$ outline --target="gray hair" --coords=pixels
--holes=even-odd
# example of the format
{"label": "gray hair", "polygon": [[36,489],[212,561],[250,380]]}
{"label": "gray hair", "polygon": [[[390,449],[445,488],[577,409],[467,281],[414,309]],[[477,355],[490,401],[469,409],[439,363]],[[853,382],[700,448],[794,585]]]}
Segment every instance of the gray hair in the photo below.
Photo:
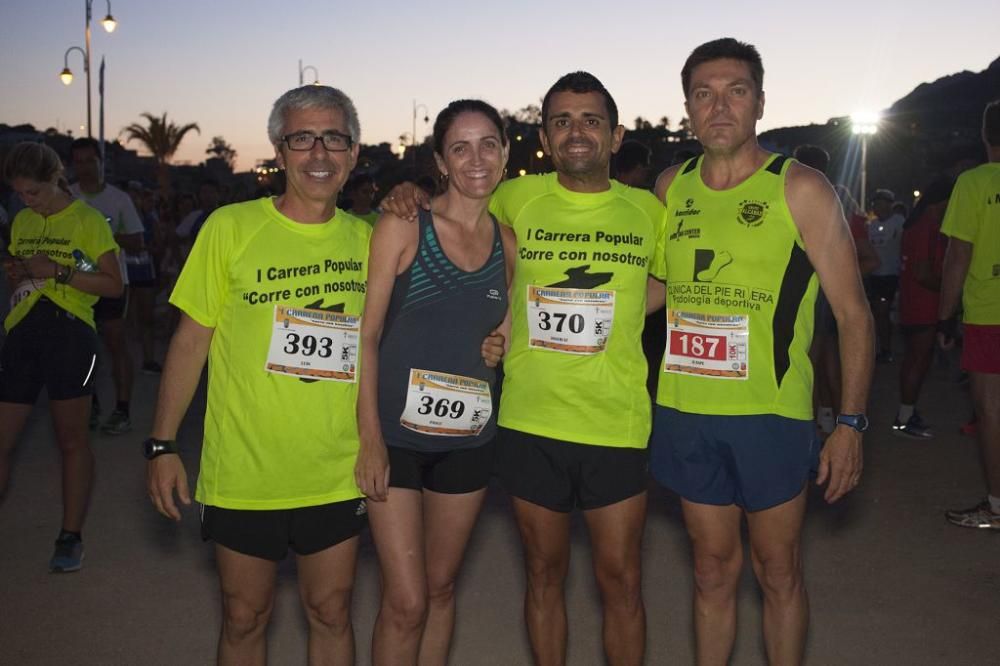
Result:
{"label": "gray hair", "polygon": [[351,99],[339,89],[321,85],[309,84],[287,91],[275,102],[268,119],[268,136],[272,144],[276,146],[281,143],[287,114],[294,110],[317,109],[338,109],[345,116],[353,144],[360,144],[360,126],[356,109]]}

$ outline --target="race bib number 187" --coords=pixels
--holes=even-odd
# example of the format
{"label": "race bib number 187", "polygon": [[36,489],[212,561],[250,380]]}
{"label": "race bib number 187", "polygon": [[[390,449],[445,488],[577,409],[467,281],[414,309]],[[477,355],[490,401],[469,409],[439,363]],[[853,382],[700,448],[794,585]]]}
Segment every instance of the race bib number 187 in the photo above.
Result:
{"label": "race bib number 187", "polygon": [[291,375],[309,379],[355,383],[360,326],[360,316],[312,309],[294,308],[277,304],[267,361],[266,370],[274,373]]}
{"label": "race bib number 187", "polygon": [[564,353],[585,355],[599,353],[604,350],[611,332],[614,314],[615,291],[543,287],[529,285],[526,308],[529,337],[529,347],[552,350]]}
{"label": "race bib number 187", "polygon": [[749,317],[745,315],[719,315],[685,312],[668,309],[666,352],[664,358],[664,372],[721,378],[744,380],[748,379],[748,333]]}

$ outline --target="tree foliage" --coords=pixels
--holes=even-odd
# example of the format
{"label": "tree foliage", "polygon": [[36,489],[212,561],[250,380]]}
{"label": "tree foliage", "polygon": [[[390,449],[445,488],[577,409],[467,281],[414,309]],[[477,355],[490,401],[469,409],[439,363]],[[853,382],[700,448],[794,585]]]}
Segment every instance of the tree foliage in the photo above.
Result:
{"label": "tree foliage", "polygon": [[159,117],[147,112],[140,115],[146,120],[146,124],[134,123],[124,128],[123,132],[126,136],[126,141],[138,141],[152,154],[157,163],[163,165],[168,164],[186,135],[192,130],[200,134],[200,129],[196,123],[189,123],[180,127],[168,119],[166,111]]}
{"label": "tree foliage", "polygon": [[237,152],[222,136],[214,136],[205,152],[215,158],[221,159],[229,166],[230,170],[234,169]]}

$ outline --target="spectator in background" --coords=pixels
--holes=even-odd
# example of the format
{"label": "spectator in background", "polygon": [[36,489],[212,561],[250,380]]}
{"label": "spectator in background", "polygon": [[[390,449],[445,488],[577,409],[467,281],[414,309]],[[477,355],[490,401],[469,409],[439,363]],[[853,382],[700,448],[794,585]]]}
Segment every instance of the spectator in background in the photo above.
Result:
{"label": "spectator in background", "polygon": [[[124,191],[105,182],[100,145],[94,138],[78,138],[71,144],[71,161],[77,180],[70,188],[73,194],[104,214],[122,251],[119,256],[120,270],[125,287],[120,297],[112,298],[102,297],[93,308],[98,329],[111,357],[113,378],[116,394],[116,407],[100,429],[106,434],[122,434],[131,430],[130,403],[134,378],[134,367],[127,339],[126,322],[129,294],[127,264],[129,257],[139,256],[144,251],[143,226],[132,200]],[[100,411],[98,396],[95,391],[92,405],[91,428],[97,428]]]}
{"label": "spectator in background", "polygon": [[163,370],[154,357],[154,300],[158,283],[158,276],[154,255],[150,250],[155,242],[155,234],[158,224],[158,214],[152,192],[135,180],[129,183],[129,193],[139,213],[144,229],[143,233],[144,247],[143,252],[128,256],[126,264],[131,290],[133,307],[130,308],[129,317],[133,332],[139,339],[143,355],[142,370],[143,374],[158,374]]}
{"label": "spectator in background", "polygon": [[198,233],[210,214],[221,204],[221,198],[219,185],[215,180],[207,179],[201,183],[198,189],[198,200],[199,208],[190,212],[181,220],[176,229],[176,234],[183,244],[188,248],[192,246]]}
{"label": "spectator in background", "polygon": [[961,368],[969,373],[978,426],[978,437],[987,484],[987,497],[976,506],[946,512],[946,519],[957,526],[1000,531],[1000,379],[1000,100],[987,105],[983,115],[982,134],[988,157],[987,163],[963,173],[956,182],[942,225],[942,232],[950,238],[944,262],[938,317],[939,340],[945,348],[953,344],[960,299],[963,312],[964,337]]}
{"label": "spectator in background", "polygon": [[903,361],[900,368],[900,404],[893,426],[894,434],[917,439],[933,438],[933,432],[923,421],[915,406],[933,355],[943,262],[948,239],[941,234],[941,224],[953,186],[951,180],[933,182],[918,201],[903,227],[900,282],[899,321],[905,344]]}
{"label": "spectator in background", "polygon": [[[839,413],[841,399],[841,369],[837,323],[824,292],[821,287],[817,297],[813,341],[810,352],[814,370],[814,399],[817,407],[816,416],[820,430],[827,435],[835,429],[835,414]],[[854,240],[859,267],[862,275],[869,273],[879,262],[867,238],[864,215],[859,212],[859,207],[843,188],[835,188]],[[799,162],[826,175],[829,166],[830,158],[826,150],[817,146],[805,144],[795,148],[794,156]],[[845,195],[851,204],[845,206]]]}
{"label": "spectator in background", "polygon": [[651,167],[651,152],[650,148],[635,140],[625,140],[613,160],[613,178],[626,185],[642,189],[649,189],[651,185],[650,181]]}
{"label": "spectator in background", "polygon": [[[82,532],[93,479],[94,457],[88,441],[87,424],[98,347],[93,307],[99,296],[112,297],[121,294],[122,285],[116,245],[103,214],[70,195],[59,156],[45,144],[26,142],[17,144],[7,156],[2,175],[28,206],[14,217],[9,255],[1,263],[12,290],[11,309],[3,323],[7,335],[0,350],[0,496],[4,494],[10,471],[10,455],[43,387],[46,391],[61,459],[63,512],[61,528],[49,566],[51,572],[65,573],[80,570],[83,558]],[[76,270],[73,250],[91,257],[96,271]]]}
{"label": "spectator in background", "polygon": [[890,315],[891,308],[897,292],[899,280],[902,232],[905,217],[893,212],[896,197],[892,191],[885,189],[877,189],[872,198],[872,208],[876,218],[868,221],[868,237],[879,258],[879,265],[868,278],[868,296],[875,322],[878,348],[877,362],[892,362],[892,336],[893,330]]}
{"label": "spectator in background", "polygon": [[379,212],[374,206],[374,200],[379,188],[370,174],[358,174],[349,184],[347,188],[351,206],[347,211],[372,225],[378,217]]}

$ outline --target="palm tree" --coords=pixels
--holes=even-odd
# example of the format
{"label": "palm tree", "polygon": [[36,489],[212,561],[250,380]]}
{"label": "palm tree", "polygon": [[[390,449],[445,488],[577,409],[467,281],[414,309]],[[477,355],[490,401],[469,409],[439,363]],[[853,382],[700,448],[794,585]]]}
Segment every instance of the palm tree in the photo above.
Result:
{"label": "palm tree", "polygon": [[180,127],[168,120],[166,112],[159,118],[148,112],[140,115],[147,120],[147,126],[135,122],[123,129],[127,141],[137,141],[143,144],[155,159],[158,167],[158,176],[161,190],[165,192],[169,189],[169,180],[168,165],[186,134],[192,130],[200,134],[200,127],[195,123],[189,123]]}

